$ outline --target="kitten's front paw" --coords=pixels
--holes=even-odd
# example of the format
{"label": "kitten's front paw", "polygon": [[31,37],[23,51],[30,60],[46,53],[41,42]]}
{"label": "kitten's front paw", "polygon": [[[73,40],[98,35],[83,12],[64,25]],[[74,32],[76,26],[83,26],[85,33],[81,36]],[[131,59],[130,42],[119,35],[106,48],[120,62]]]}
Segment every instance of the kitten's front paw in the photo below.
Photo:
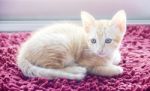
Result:
{"label": "kitten's front paw", "polygon": [[114,69],[112,73],[112,77],[114,75],[118,75],[123,73],[123,68],[119,66],[115,66],[117,67],[114,67]]}
{"label": "kitten's front paw", "polygon": [[82,80],[85,76],[85,74],[74,74],[73,79]]}
{"label": "kitten's front paw", "polygon": [[113,59],[113,64],[118,65],[120,63],[121,59],[121,55],[119,51],[117,51]]}
{"label": "kitten's front paw", "polygon": [[104,69],[102,75],[105,76],[111,76],[109,77],[113,76],[118,75],[123,73],[123,68],[119,66],[114,65],[110,65],[112,66],[108,66],[105,70]]}
{"label": "kitten's front paw", "polygon": [[71,72],[71,73],[78,74],[85,74],[87,72],[86,68],[78,66],[73,67],[73,70]]}

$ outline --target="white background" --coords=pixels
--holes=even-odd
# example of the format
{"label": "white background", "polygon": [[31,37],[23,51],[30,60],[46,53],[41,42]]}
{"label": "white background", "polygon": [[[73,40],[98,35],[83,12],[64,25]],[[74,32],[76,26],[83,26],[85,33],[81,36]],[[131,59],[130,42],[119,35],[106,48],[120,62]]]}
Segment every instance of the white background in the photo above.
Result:
{"label": "white background", "polygon": [[[130,24],[150,24],[150,0],[0,0],[0,32],[8,32],[13,31],[11,32],[18,31],[33,31],[44,26],[50,25],[51,23],[55,23],[62,22],[62,20],[72,20],[69,22],[78,23],[76,24],[82,23],[78,20],[80,19],[80,14],[81,10],[87,11],[94,15],[97,19],[106,19],[104,18],[110,19],[118,10],[123,9],[126,11],[127,15],[127,23]],[[73,21],[73,20],[77,20],[78,21]]]}
{"label": "white background", "polygon": [[87,11],[91,13],[97,18],[109,18],[116,12],[121,9],[123,9],[127,12],[128,18],[128,19],[133,20],[150,20],[150,0],[0,0],[0,19],[7,20],[37,20],[62,19],[80,19],[80,11],[83,10]]}

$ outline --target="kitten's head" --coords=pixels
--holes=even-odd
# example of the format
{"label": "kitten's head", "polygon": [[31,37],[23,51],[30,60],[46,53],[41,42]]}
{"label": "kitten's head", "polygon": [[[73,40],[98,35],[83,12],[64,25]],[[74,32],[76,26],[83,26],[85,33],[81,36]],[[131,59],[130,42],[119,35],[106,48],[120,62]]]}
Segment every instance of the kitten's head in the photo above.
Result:
{"label": "kitten's head", "polygon": [[109,20],[95,20],[95,18],[93,16],[86,12],[85,11],[81,12],[81,17],[84,29],[87,32],[88,36],[88,41],[89,49],[95,53],[100,56],[108,56],[112,55],[115,51],[115,50],[119,48],[121,42],[124,35],[126,31],[126,13],[122,10],[118,12],[111,18],[113,19]]}

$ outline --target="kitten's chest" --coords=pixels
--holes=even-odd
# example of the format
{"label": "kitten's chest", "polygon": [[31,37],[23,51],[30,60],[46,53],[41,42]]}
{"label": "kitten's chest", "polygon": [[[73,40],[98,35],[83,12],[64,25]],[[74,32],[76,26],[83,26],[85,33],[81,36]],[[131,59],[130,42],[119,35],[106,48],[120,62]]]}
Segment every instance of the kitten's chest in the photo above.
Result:
{"label": "kitten's chest", "polygon": [[99,57],[93,53],[87,50],[84,50],[81,55],[78,61],[78,64],[85,67],[90,68],[94,68],[92,67],[105,65],[108,63],[109,58],[107,57]]}

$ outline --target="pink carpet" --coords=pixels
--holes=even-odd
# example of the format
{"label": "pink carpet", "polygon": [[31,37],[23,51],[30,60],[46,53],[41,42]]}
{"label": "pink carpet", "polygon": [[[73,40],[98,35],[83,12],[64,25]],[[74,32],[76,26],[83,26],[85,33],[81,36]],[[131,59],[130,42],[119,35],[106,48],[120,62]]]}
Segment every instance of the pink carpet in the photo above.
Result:
{"label": "pink carpet", "polygon": [[80,81],[63,79],[50,80],[39,78],[30,78],[23,76],[23,75],[16,65],[16,56],[17,50],[20,44],[27,39],[30,35],[30,33],[21,32],[17,33],[0,33],[0,91],[34,91],[36,90],[41,91],[150,91],[150,25],[129,25],[127,29],[127,32],[125,37],[122,43],[121,49],[122,57],[122,61],[120,65],[124,68],[124,73],[121,75],[109,78],[93,75],[87,75],[84,79]]}

